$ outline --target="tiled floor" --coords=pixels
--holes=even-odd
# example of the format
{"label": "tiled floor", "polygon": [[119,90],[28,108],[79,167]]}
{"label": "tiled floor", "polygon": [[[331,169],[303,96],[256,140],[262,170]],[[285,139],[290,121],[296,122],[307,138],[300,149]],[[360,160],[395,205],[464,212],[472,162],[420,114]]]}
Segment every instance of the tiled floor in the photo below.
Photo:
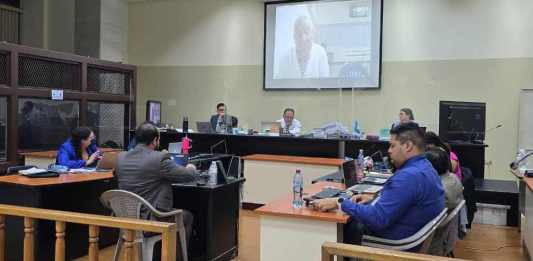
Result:
{"label": "tiled floor", "polygon": [[[516,228],[498,226],[474,224],[472,229],[464,240],[458,242],[455,253],[456,257],[470,260],[489,261],[527,261],[522,255],[520,240],[520,234]],[[240,245],[238,261],[259,261],[259,217],[251,211],[241,211],[239,243]],[[102,249],[100,259],[105,261],[112,260],[113,247]],[[85,261],[89,259],[85,257],[75,261]]]}

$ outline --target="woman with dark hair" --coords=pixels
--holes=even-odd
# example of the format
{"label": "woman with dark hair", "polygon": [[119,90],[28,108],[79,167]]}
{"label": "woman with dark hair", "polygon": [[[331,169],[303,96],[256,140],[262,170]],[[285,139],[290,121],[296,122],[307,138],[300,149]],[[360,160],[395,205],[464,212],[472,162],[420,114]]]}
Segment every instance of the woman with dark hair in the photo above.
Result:
{"label": "woman with dark hair", "polygon": [[445,150],[439,147],[434,147],[429,149],[425,152],[425,156],[432,165],[439,175],[441,179],[445,192],[445,203],[448,211],[452,211],[461,201],[463,198],[463,187],[461,181],[454,175],[450,173],[451,165],[449,155]]}
{"label": "woman with dark hair", "polygon": [[[440,176],[445,193],[445,205],[447,208],[449,213],[457,207],[463,199],[463,187],[461,181],[454,175],[450,173],[451,164],[450,163],[449,155],[442,147],[432,147],[425,152],[425,157],[432,165]],[[435,234],[428,252],[433,255],[444,255],[448,250],[450,242],[455,241],[450,238],[457,238],[459,222],[457,218],[448,224],[449,227]]]}
{"label": "woman with dark hair", "polygon": [[462,178],[462,173],[458,157],[454,152],[452,152],[448,144],[444,143],[436,133],[429,131],[424,134],[424,140],[428,149],[433,147],[437,147],[441,148],[449,154],[449,156],[451,164],[450,170],[455,174],[460,181],[462,181],[463,177]]}
{"label": "woman with dark hair", "polygon": [[56,164],[66,166],[69,168],[77,168],[90,167],[95,165],[100,156],[100,153],[97,148],[95,142],[95,134],[89,127],[77,127],[72,131],[71,136],[66,142],[61,145],[58,151],[56,159]]}
{"label": "woman with dark hair", "polygon": [[399,121],[394,123],[393,124],[391,128],[391,129],[398,125],[403,124],[410,122],[414,122],[414,116],[413,111],[409,108],[401,108],[399,114]]}

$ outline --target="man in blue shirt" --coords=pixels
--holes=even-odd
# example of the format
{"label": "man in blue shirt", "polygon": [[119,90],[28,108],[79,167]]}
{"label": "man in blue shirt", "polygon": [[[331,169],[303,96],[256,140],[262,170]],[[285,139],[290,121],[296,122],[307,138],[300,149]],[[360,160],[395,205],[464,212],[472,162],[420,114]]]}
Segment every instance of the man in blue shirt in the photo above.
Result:
{"label": "man in blue shirt", "polygon": [[416,123],[406,123],[394,127],[390,132],[390,146],[388,151],[393,164],[397,170],[391,178],[385,184],[376,200],[369,204],[374,198],[368,194],[356,195],[350,199],[345,200],[337,198],[319,200],[314,202],[314,207],[322,211],[327,211],[339,207],[351,217],[350,222],[346,227],[345,236],[345,242],[357,244],[361,241],[362,232],[384,238],[395,240],[411,236],[441,212],[444,208],[444,191],[439,177],[432,165],[423,155],[425,147],[423,136]]}

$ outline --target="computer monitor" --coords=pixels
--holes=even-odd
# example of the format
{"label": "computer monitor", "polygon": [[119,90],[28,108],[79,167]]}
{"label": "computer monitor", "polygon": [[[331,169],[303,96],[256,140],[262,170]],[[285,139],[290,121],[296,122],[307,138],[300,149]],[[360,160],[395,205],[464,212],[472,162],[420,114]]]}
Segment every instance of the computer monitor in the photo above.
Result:
{"label": "computer monitor", "polygon": [[357,171],[356,161],[354,160],[348,160],[343,163],[342,168],[343,173],[344,181],[346,188],[352,187],[353,185],[357,184],[356,169]]}
{"label": "computer monitor", "polygon": [[439,135],[443,140],[448,141],[479,142],[484,141],[485,135],[486,103],[470,102],[444,101],[440,101],[439,114]]}
{"label": "computer monitor", "polygon": [[202,122],[198,121],[196,122],[197,130],[198,132],[203,133],[212,133],[213,131],[210,122]]}

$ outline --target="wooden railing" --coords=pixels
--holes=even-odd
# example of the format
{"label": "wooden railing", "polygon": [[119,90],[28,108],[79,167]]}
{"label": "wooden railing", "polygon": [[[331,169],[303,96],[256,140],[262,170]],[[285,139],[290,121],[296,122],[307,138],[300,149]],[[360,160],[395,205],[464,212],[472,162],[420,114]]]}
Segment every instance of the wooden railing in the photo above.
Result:
{"label": "wooden railing", "polygon": [[322,245],[322,261],[333,261],[335,256],[340,257],[360,258],[365,260],[380,261],[452,261],[465,260],[463,259],[459,259],[428,255],[389,250],[380,249],[348,244],[327,242]]}
{"label": "wooden railing", "polygon": [[97,215],[51,210],[7,205],[6,205],[0,204],[0,261],[5,261],[6,252],[5,245],[6,240],[5,231],[5,220],[6,216],[24,217],[24,261],[34,261],[34,224],[35,220],[48,220],[55,221],[56,236],[55,249],[55,261],[65,261],[65,245],[66,223],[72,223],[85,225],[89,225],[89,251],[88,255],[90,261],[98,261],[99,255],[99,250],[98,246],[99,238],[99,227],[119,228],[126,231],[125,244],[124,242],[125,260],[132,261],[134,256],[133,249],[135,237],[135,231],[142,231],[158,233],[162,233],[162,244],[161,261],[174,261],[176,258],[176,236],[177,228],[176,224],[134,219],[113,217]]}

